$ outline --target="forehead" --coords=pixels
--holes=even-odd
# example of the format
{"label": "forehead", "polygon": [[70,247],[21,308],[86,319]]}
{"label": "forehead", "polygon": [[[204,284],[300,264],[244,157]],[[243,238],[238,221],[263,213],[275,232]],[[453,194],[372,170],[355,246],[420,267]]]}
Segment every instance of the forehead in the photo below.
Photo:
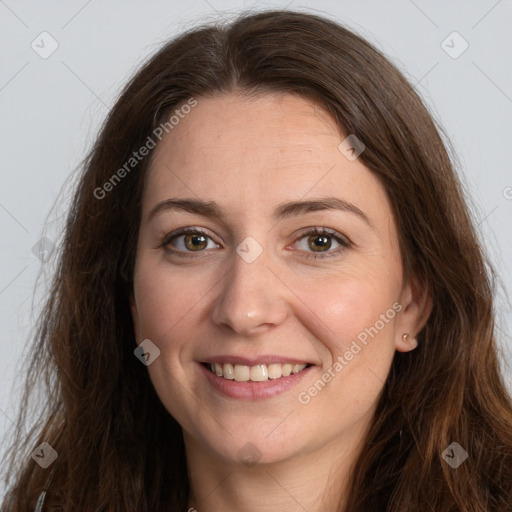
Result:
{"label": "forehead", "polygon": [[251,214],[287,200],[334,195],[364,206],[370,215],[388,207],[385,192],[378,179],[364,165],[360,159],[349,161],[337,148],[346,136],[327,112],[312,101],[290,94],[263,94],[253,97],[232,94],[207,98],[197,98],[197,105],[174,126],[155,150],[145,193],[144,210],[146,214],[154,203],[170,197],[197,197],[214,200],[236,211],[238,215]]}

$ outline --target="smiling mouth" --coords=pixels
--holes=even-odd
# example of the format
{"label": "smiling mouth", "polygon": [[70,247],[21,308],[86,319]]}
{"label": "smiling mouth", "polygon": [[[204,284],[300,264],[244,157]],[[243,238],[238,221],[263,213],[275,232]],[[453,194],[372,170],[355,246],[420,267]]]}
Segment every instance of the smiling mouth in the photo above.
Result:
{"label": "smiling mouth", "polygon": [[228,363],[223,364],[215,363],[202,363],[209,371],[217,376],[227,380],[233,380],[239,382],[264,382],[269,380],[273,380],[299,373],[311,365],[309,364],[296,364],[288,363],[282,364],[278,363],[272,364],[261,364],[253,366],[239,365],[235,365]]}

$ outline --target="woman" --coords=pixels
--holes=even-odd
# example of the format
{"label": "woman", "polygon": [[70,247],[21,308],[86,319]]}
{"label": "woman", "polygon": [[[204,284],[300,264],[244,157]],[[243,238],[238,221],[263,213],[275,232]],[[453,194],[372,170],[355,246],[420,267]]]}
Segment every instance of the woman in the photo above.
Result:
{"label": "woman", "polygon": [[191,31],[165,45],[129,82],[110,114],[83,170],[68,221],[58,272],[41,323],[30,374],[45,371],[51,396],[39,432],[25,441],[25,458],[19,445],[12,447],[11,486],[3,511],[53,510],[158,511],[274,510],[399,511],[421,510],[504,511],[512,509],[512,408],[499,371],[493,324],[491,280],[457,178],[436,126],[411,85],[374,47],[343,27],[316,16],[285,10],[243,16],[228,26],[208,26]]}

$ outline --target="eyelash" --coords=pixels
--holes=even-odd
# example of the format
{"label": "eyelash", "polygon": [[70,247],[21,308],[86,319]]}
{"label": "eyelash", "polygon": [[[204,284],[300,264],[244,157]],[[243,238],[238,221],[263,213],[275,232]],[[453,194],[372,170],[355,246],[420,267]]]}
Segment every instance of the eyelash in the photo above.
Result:
{"label": "eyelash", "polygon": [[[294,243],[310,235],[326,235],[332,237],[335,241],[339,243],[341,247],[339,247],[334,250],[329,250],[325,252],[312,253],[303,257],[311,259],[335,257],[346,250],[350,245],[350,242],[335,231],[325,227],[319,228],[315,227],[301,234]],[[179,256],[177,257],[192,258],[196,257],[193,252],[201,253],[205,250],[193,251],[184,251],[168,248],[171,242],[180,236],[188,234],[197,234],[206,236],[216,243],[210,235],[203,228],[188,227],[186,228],[181,228],[171,233],[164,236],[159,247],[165,249],[169,254]]]}

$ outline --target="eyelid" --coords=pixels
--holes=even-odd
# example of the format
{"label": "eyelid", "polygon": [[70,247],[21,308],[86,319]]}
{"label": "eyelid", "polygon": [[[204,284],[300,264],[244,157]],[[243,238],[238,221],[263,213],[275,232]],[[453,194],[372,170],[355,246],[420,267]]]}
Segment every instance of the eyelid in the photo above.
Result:
{"label": "eyelid", "polygon": [[304,228],[300,231],[298,235],[296,240],[298,240],[309,234],[326,234],[331,236],[341,243],[347,245],[352,243],[349,238],[336,230],[322,226],[321,227],[313,226],[309,226],[311,227]]}

